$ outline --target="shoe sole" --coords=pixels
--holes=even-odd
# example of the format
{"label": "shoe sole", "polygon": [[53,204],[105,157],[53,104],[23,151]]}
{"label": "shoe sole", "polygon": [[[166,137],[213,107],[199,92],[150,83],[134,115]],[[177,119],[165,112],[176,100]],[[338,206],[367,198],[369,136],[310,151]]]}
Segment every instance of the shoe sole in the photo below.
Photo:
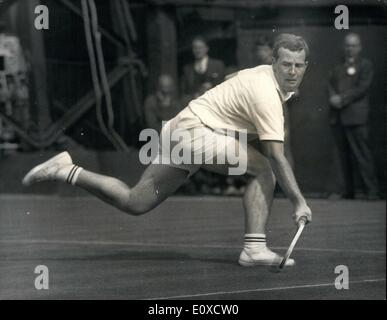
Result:
{"label": "shoe sole", "polygon": [[[239,264],[244,267],[262,266],[271,266],[279,264],[282,261],[250,261],[238,260]],[[289,267],[293,266],[296,264],[295,262],[292,264],[287,264],[284,266]]]}
{"label": "shoe sole", "polygon": [[36,166],[28,172],[25,176],[22,181],[23,186],[29,186],[32,184],[30,180],[37,173],[42,169],[48,165],[49,165],[54,162],[59,162],[63,160],[66,160],[72,163],[72,159],[69,153],[67,152],[63,152],[53,157],[41,164]]}

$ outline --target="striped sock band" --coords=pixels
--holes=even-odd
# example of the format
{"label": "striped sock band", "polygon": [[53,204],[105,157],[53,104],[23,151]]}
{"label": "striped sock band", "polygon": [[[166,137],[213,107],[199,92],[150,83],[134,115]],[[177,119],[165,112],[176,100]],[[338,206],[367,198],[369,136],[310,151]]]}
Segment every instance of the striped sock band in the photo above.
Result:
{"label": "striped sock band", "polygon": [[70,184],[75,185],[76,182],[80,173],[83,169],[84,168],[74,165],[73,166],[70,171],[67,177],[66,182]]}
{"label": "striped sock band", "polygon": [[250,250],[251,250],[258,249],[256,250],[264,249],[266,246],[266,234],[254,233],[252,234],[245,234],[244,241],[244,248]]}

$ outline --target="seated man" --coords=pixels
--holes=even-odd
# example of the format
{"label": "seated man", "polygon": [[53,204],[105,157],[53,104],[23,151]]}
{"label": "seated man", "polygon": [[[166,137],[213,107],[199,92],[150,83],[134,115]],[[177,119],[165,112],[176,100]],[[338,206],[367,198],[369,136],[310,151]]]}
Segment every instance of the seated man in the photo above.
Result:
{"label": "seated man", "polygon": [[160,132],[162,125],[162,121],[166,121],[172,119],[178,112],[180,107],[173,78],[169,75],[163,73],[158,79],[157,91],[146,98],[144,107],[146,123],[147,127],[154,129],[159,132]]}
{"label": "seated man", "polygon": [[219,60],[211,58],[208,54],[209,50],[208,44],[204,37],[198,36],[192,40],[192,51],[194,58],[193,62],[184,66],[181,91],[184,96],[188,101],[199,96],[209,89],[223,81],[225,74],[225,68],[223,62]]}
{"label": "seated man", "polygon": [[261,65],[265,64],[270,65],[272,62],[273,49],[273,45],[272,41],[270,37],[266,35],[260,35],[258,39],[255,43],[254,50],[254,56],[257,65]]}
{"label": "seated man", "polygon": [[[137,184],[133,187],[129,187],[120,180],[88,171],[74,164],[69,154],[64,152],[31,170],[23,179],[24,186],[47,180],[57,180],[81,187],[108,203],[131,215],[140,215],[150,211],[170,196],[184,183],[187,178],[201,168],[227,174],[235,174],[237,170],[228,150],[239,150],[238,168],[254,177],[247,186],[243,201],[245,212],[245,238],[244,247],[239,258],[239,264],[245,266],[279,264],[281,257],[267,248],[265,230],[268,217],[270,213],[276,179],[293,205],[295,223],[299,223],[301,217],[306,217],[307,221],[311,221],[311,212],[299,188],[291,168],[284,154],[284,121],[282,105],[300,85],[307,67],[308,47],[303,38],[289,34],[282,34],[276,39],[273,50],[273,64],[260,66],[240,71],[236,76],[211,89],[193,101],[174,118],[165,124],[161,133],[160,155],[163,161],[158,157],[148,166]],[[165,151],[178,140],[177,144],[190,151],[195,159],[206,159],[200,163],[188,161],[175,161],[176,156],[164,157]],[[263,153],[248,145],[244,139],[237,140],[234,136],[224,134],[227,130],[259,136],[263,149]],[[184,132],[180,140],[173,139],[173,134],[178,131]],[[294,265],[294,260],[289,259],[285,265]],[[239,164],[246,164],[245,168]]]}
{"label": "seated man", "polygon": [[[0,20],[0,107],[4,105],[3,109],[7,116],[11,117],[22,127],[27,129],[30,123],[30,114],[29,95],[27,69],[27,65],[19,38],[9,32],[7,25],[4,21]],[[0,140],[11,141],[17,138],[15,131],[12,127],[1,122],[0,118]]]}

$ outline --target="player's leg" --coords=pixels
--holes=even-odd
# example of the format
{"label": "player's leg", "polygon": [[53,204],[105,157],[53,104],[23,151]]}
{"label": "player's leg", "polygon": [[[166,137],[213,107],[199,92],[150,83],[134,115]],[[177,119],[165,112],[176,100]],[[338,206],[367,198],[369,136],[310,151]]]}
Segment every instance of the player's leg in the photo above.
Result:
{"label": "player's leg", "polygon": [[[243,199],[243,203],[245,211],[245,231],[247,234],[252,233],[264,233],[265,231],[267,219],[269,215],[271,206],[273,199],[273,195],[276,181],[269,162],[264,156],[255,149],[249,145],[243,148],[239,146],[239,142],[235,141],[237,145],[235,150],[240,150],[240,157],[247,157],[246,161],[247,165],[246,172],[251,177],[247,185]],[[214,172],[225,175],[229,175],[231,165],[222,165],[216,164],[216,158],[215,160],[215,164],[209,165],[203,165],[202,168]]]}
{"label": "player's leg", "polygon": [[[261,153],[251,146],[247,146],[247,158],[248,156],[247,167],[248,173],[253,176],[246,189],[243,201],[245,212],[245,230],[244,247],[239,258],[239,264],[243,266],[268,265],[277,264],[283,259],[279,255],[269,249],[266,245],[266,229],[267,221],[271,211],[276,180],[269,161]],[[292,258],[286,261],[286,266],[292,266],[296,263]]]}
{"label": "player's leg", "polygon": [[180,185],[184,182],[188,174],[186,170],[159,164],[152,164],[146,168],[139,181],[133,188],[128,187],[125,183],[115,178],[94,173],[83,169],[73,164],[71,157],[67,152],[63,152],[42,164],[35,167],[27,174],[23,180],[23,185],[30,185],[41,181],[54,180],[70,183],[78,186],[97,196],[104,201],[129,214],[135,215],[139,215],[147,212],[155,207],[175,192]]}
{"label": "player's leg", "polygon": [[266,229],[267,220],[270,213],[273,200],[273,197],[276,181],[270,165],[266,158],[265,158],[257,152],[251,152],[250,157],[254,156],[255,160],[250,162],[250,170],[248,171],[255,173],[247,185],[243,199],[243,203],[245,211],[245,234],[252,234],[257,233],[264,234]]}
{"label": "player's leg", "polygon": [[[247,173],[252,177],[247,186],[243,201],[245,216],[245,235],[244,248],[239,259],[239,263],[243,266],[266,265],[278,264],[282,258],[277,254],[268,249],[266,245],[266,235],[265,233],[267,221],[270,214],[276,180],[268,160],[258,151],[249,145],[245,146],[240,146],[237,140],[237,147],[233,150],[240,150],[240,157],[247,157]],[[229,165],[215,165],[203,165],[204,169],[223,174],[229,174]],[[291,266],[295,263],[293,259],[289,259],[285,265]]]}
{"label": "player's leg", "polygon": [[131,215],[141,215],[153,209],[176,191],[184,182],[189,172],[182,169],[159,164],[151,164],[143,173],[139,181],[135,186],[131,188],[121,181],[115,178],[94,173],[86,170],[82,170],[76,183],[76,185],[86,190],[106,202]]}

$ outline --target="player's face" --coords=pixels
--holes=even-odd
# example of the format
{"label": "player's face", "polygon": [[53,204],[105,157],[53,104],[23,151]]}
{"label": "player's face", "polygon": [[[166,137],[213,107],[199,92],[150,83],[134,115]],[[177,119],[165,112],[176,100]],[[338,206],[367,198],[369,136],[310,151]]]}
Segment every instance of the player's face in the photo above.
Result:
{"label": "player's face", "polygon": [[305,60],[306,56],[304,50],[300,51],[291,51],[281,47],[278,51],[278,59],[273,59],[273,69],[278,83],[281,89],[286,92],[294,92],[299,86],[302,80],[307,67],[307,63]]}
{"label": "player's face", "polygon": [[200,40],[194,40],[192,44],[192,49],[195,59],[199,60],[203,58],[207,55],[208,51],[208,49],[207,44]]}

